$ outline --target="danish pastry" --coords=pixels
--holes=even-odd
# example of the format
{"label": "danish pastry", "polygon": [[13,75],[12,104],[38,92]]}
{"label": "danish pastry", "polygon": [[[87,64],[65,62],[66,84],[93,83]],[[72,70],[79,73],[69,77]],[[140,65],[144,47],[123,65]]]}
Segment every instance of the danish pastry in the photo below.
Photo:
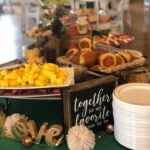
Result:
{"label": "danish pastry", "polygon": [[106,69],[107,68],[116,66],[117,61],[115,55],[115,54],[108,52],[106,53],[105,53],[99,56],[99,64],[102,68]]}
{"label": "danish pastry", "polygon": [[131,53],[129,52],[123,51],[125,52],[119,52],[119,53],[125,60],[125,62],[131,62],[133,59],[133,57]]}
{"label": "danish pastry", "polygon": [[87,48],[92,48],[92,43],[91,39],[87,38],[81,38],[79,41],[79,47],[80,49]]}
{"label": "danish pastry", "polygon": [[118,53],[115,54],[116,60],[116,65],[121,65],[125,63],[125,59]]}
{"label": "danish pastry", "polygon": [[94,65],[96,60],[95,53],[92,51],[86,50],[81,52],[79,62],[80,60],[79,64],[81,65],[85,65],[83,66],[89,67]]}

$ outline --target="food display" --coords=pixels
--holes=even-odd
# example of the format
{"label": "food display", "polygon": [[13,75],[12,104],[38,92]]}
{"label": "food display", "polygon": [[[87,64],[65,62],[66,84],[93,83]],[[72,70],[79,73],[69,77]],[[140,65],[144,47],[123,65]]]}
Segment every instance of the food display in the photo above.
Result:
{"label": "food display", "polygon": [[108,53],[104,53],[100,55],[99,54],[98,63],[101,67],[105,69],[105,68],[112,67],[116,66],[117,63],[115,55],[113,53],[107,52]]}
{"label": "food display", "polygon": [[[113,33],[113,28],[120,28],[110,15],[106,14],[102,7],[100,9],[98,1],[90,1],[86,3],[85,1],[78,1],[79,7],[76,5],[76,1],[71,2],[75,9],[73,10],[68,9],[64,2],[69,0],[41,0],[49,5],[41,5],[42,12],[40,12],[40,24],[34,27],[29,31],[25,35],[35,41],[29,46],[24,46],[23,53],[23,59],[14,64],[4,64],[0,65],[0,98],[6,101],[6,105],[0,102],[0,130],[4,138],[8,130],[15,139],[22,141],[22,146],[29,147],[36,143],[39,148],[47,146],[52,147],[56,147],[66,140],[70,150],[74,149],[78,140],[79,145],[76,149],[93,150],[97,141],[94,132],[97,133],[105,132],[107,134],[113,133],[114,130],[113,125],[114,121],[112,109],[112,104],[113,100],[112,93],[116,86],[125,82],[150,82],[150,72],[147,70],[137,70],[145,63],[145,59],[143,55],[140,51],[131,49],[126,49],[126,46],[131,43],[134,39],[133,37],[124,33]],[[7,113],[21,111],[31,115],[32,120],[24,119],[26,120],[12,118],[13,124],[10,123],[11,117],[6,118],[5,114],[3,114],[3,109]],[[56,122],[65,123],[64,130],[61,125],[55,124],[49,127],[49,122]],[[84,8],[92,3],[94,9]],[[25,101],[22,108],[19,104],[20,100]],[[38,121],[37,128],[34,119]],[[25,103],[28,109],[24,110]],[[16,100],[17,102],[17,107],[14,106]],[[62,100],[60,102],[54,100]],[[66,133],[69,135],[61,135]],[[38,125],[43,122],[41,126]]]}
{"label": "food display", "polygon": [[[92,46],[91,39],[87,38],[83,38],[79,40],[79,48],[75,48],[69,49],[65,55],[66,59],[76,64],[81,65],[88,67],[89,67],[95,64],[96,60],[96,56],[93,50],[92,51]],[[88,59],[89,58],[91,59]]]}
{"label": "food display", "polygon": [[100,23],[104,23],[110,21],[111,20],[111,16],[109,15],[103,15],[99,17]]}
{"label": "food display", "polygon": [[35,64],[31,65],[29,64],[25,64],[22,66],[18,68],[11,70],[4,70],[0,71],[0,87],[6,88],[9,87],[9,88],[14,87],[35,87],[46,86],[59,85],[63,85],[68,76],[68,73],[66,69],[63,69],[56,65],[51,63],[45,63],[47,64],[39,65]]}
{"label": "food display", "polygon": [[141,65],[145,62],[145,59],[139,51],[127,49],[128,50],[121,50],[111,51],[111,49],[106,50],[98,49],[95,46],[95,42],[98,40],[94,37],[92,41],[92,39],[85,37],[87,38],[83,38],[79,39],[78,48],[72,48],[68,50],[66,54],[64,59],[68,60],[69,61],[74,64],[80,65],[88,68],[91,70],[101,72],[110,73],[127,68],[136,66]]}
{"label": "food display", "polygon": [[40,49],[36,46],[32,48],[24,48],[24,51],[23,52],[25,61],[29,64],[39,63],[43,63],[44,61],[44,57],[40,56]]}
{"label": "food display", "polygon": [[80,49],[89,48],[91,49],[92,47],[92,40],[89,38],[84,37],[80,39],[79,42],[79,47]]}
{"label": "food display", "polygon": [[88,33],[88,22],[86,17],[82,17],[78,18],[78,19],[76,24],[78,33],[82,35],[83,33],[83,35]]}
{"label": "food display", "polygon": [[52,33],[50,29],[50,26],[48,25],[44,26],[40,25],[38,26],[36,26],[31,29],[31,30],[26,32],[26,35],[29,37],[37,37],[35,38],[42,37],[47,37],[51,36]]}
{"label": "food display", "polygon": [[96,44],[100,44],[113,46],[117,46],[126,45],[132,42],[133,39],[134,38],[126,34],[113,33],[109,33],[108,36],[104,35],[101,36],[97,36],[93,38],[93,44],[95,48]]}

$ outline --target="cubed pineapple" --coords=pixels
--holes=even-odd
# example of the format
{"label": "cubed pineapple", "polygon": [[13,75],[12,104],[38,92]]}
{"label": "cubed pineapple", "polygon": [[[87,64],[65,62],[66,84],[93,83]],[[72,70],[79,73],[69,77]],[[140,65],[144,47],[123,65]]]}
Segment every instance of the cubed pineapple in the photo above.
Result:
{"label": "cubed pineapple", "polygon": [[56,85],[56,75],[55,74],[51,74],[50,77],[50,84],[52,85]]}
{"label": "cubed pineapple", "polygon": [[7,75],[8,73],[8,71],[6,70],[2,70],[1,72],[0,70],[0,74],[3,75]]}
{"label": "cubed pineapple", "polygon": [[45,83],[43,81],[35,80],[35,86],[45,86]]}
{"label": "cubed pineapple", "polygon": [[2,87],[8,87],[9,83],[9,81],[7,80],[1,80],[0,85]]}
{"label": "cubed pineapple", "polygon": [[62,85],[63,84],[63,80],[61,78],[57,78],[56,81],[57,86],[58,85]]}
{"label": "cubed pineapple", "polygon": [[17,80],[13,79],[14,80],[9,80],[8,86],[10,87],[14,87],[18,86],[18,84]]}

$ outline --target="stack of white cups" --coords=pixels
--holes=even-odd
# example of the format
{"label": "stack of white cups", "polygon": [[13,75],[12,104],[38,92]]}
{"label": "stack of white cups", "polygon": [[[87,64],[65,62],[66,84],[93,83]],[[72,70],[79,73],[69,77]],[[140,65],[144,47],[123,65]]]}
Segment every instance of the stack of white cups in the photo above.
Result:
{"label": "stack of white cups", "polygon": [[127,83],[129,84],[124,84],[116,88],[113,93],[113,106],[114,126],[114,135],[117,141],[122,145],[128,148],[138,150],[150,150],[150,84],[142,83]]}

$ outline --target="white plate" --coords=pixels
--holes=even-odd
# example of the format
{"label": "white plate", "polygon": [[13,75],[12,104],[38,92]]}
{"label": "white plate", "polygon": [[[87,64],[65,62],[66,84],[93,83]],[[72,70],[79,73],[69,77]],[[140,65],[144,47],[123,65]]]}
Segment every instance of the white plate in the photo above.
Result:
{"label": "white plate", "polygon": [[117,108],[119,106],[121,108],[127,111],[133,112],[138,114],[139,113],[144,114],[149,113],[150,115],[150,84],[142,83],[127,83],[129,84],[124,84],[117,87],[113,92],[113,102]]}
{"label": "white plate", "polygon": [[142,83],[127,83],[129,84],[124,84],[120,86],[115,89],[114,94],[119,100],[132,105],[141,106],[150,106],[150,84]]}
{"label": "white plate", "polygon": [[68,73],[67,79],[63,82],[65,83],[61,85],[51,85],[43,86],[39,86],[29,87],[31,86],[27,87],[0,87],[0,89],[6,90],[7,88],[7,90],[16,89],[36,89],[51,88],[61,88],[66,87],[72,84],[74,84],[74,72],[73,68],[63,68],[61,69],[66,69]]}
{"label": "white plate", "polygon": [[132,137],[125,135],[119,132],[115,132],[114,135],[116,140],[122,145],[130,149],[143,150],[149,150],[150,144],[149,140],[148,142],[143,139],[138,140],[132,136]]}

